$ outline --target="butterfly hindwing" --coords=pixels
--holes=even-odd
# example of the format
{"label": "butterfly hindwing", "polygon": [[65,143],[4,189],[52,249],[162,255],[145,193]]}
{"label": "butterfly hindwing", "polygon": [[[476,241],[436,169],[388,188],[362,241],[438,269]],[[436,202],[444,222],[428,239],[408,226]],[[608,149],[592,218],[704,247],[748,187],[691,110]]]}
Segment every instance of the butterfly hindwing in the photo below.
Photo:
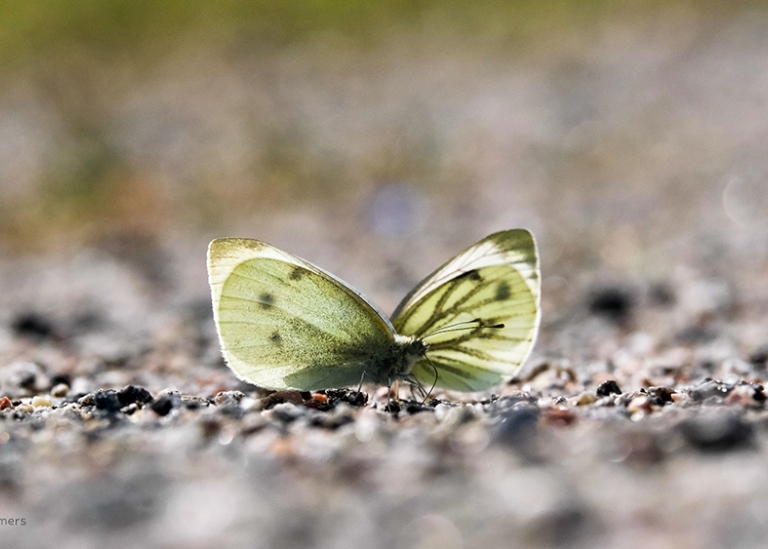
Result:
{"label": "butterfly hindwing", "polygon": [[515,373],[531,351],[538,328],[540,313],[539,269],[534,239],[528,230],[519,229],[492,234],[464,251],[431,274],[406,297],[395,312],[393,323],[399,334],[421,338],[428,345],[427,358],[415,363],[412,373],[419,381],[428,386],[435,382],[437,386],[462,391],[477,391],[489,388]]}
{"label": "butterfly hindwing", "polygon": [[227,238],[214,240],[209,247],[208,264],[215,320],[225,359],[239,377],[266,388],[309,390],[358,384],[364,376],[375,380],[394,337],[393,328],[387,319],[365,299],[339,280],[309,263],[262,242],[248,239]]}

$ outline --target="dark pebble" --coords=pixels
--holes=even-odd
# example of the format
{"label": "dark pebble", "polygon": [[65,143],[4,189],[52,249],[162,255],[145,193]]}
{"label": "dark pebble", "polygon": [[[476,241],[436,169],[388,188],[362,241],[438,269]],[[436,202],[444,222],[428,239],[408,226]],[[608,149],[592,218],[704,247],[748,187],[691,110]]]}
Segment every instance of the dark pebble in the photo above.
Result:
{"label": "dark pebble", "polygon": [[488,405],[488,409],[492,416],[496,416],[500,415],[511,409],[523,405],[534,404],[537,402],[537,398],[531,395],[530,393],[522,391],[517,391],[515,393],[501,397],[495,400]]}
{"label": "dark pebble", "polygon": [[515,446],[527,443],[535,431],[540,415],[540,410],[536,407],[532,405],[519,405],[519,406],[503,411],[499,414],[500,420],[495,432],[495,439],[501,443],[510,446]]}
{"label": "dark pebble", "polygon": [[40,341],[53,337],[55,331],[53,323],[48,319],[37,313],[30,312],[20,314],[11,321],[11,329],[15,335],[29,338]]}
{"label": "dark pebble", "polygon": [[307,409],[288,402],[275,405],[272,409],[272,417],[283,424],[291,423],[298,419],[305,414]]}
{"label": "dark pebble", "polygon": [[614,380],[607,380],[599,385],[596,390],[597,396],[603,397],[608,396],[612,394],[621,394],[622,392],[618,383]]}
{"label": "dark pebble", "polygon": [[765,367],[768,362],[768,345],[763,345],[749,355],[749,362],[757,367]]}
{"label": "dark pebble", "polygon": [[330,430],[335,430],[343,426],[354,422],[354,417],[349,414],[341,414],[333,415],[318,413],[311,415],[308,425],[310,426],[322,428]]}
{"label": "dark pebble", "polygon": [[93,395],[93,403],[96,409],[105,411],[109,413],[116,413],[124,406],[120,401],[116,392],[117,391],[111,390],[98,390]]}
{"label": "dark pebble", "polygon": [[434,412],[434,409],[432,407],[416,402],[410,402],[405,405],[405,411],[409,414],[415,414],[423,412]]}
{"label": "dark pebble", "polygon": [[72,377],[67,374],[54,374],[50,379],[49,385],[49,389],[50,389],[60,384],[64,384],[70,387],[72,386]]}
{"label": "dark pebble", "polygon": [[149,391],[144,388],[131,385],[129,385],[117,392],[118,399],[123,406],[125,406],[136,403],[139,404],[145,404],[151,402],[153,398]]}
{"label": "dark pebble", "polygon": [[676,393],[676,391],[670,387],[651,387],[647,390],[651,404],[659,406],[663,406],[673,402],[672,395]]}
{"label": "dark pebble", "polygon": [[17,383],[19,387],[32,391],[35,389],[36,382],[37,378],[35,373],[30,371],[26,371],[20,373],[17,379]]}
{"label": "dark pebble", "polygon": [[753,447],[754,438],[754,430],[751,424],[739,416],[728,412],[700,416],[683,421],[679,426],[680,431],[685,439],[692,447],[705,452],[722,452],[737,449]]}
{"label": "dark pebble", "polygon": [[603,317],[616,322],[624,321],[628,318],[635,304],[635,299],[631,292],[624,288],[616,286],[609,286],[592,291],[588,298],[588,309],[591,314]]}
{"label": "dark pebble", "polygon": [[548,510],[541,516],[536,518],[531,525],[529,545],[549,547],[570,547],[584,545],[583,540],[591,538],[600,528],[595,519],[584,505],[578,502],[565,502],[559,506]]}
{"label": "dark pebble", "polygon": [[167,416],[179,403],[179,399],[177,395],[169,394],[164,394],[155,400],[150,406],[153,411],[160,416]]}
{"label": "dark pebble", "polygon": [[399,414],[401,410],[400,404],[395,401],[389,401],[384,407],[384,411],[395,415]]}

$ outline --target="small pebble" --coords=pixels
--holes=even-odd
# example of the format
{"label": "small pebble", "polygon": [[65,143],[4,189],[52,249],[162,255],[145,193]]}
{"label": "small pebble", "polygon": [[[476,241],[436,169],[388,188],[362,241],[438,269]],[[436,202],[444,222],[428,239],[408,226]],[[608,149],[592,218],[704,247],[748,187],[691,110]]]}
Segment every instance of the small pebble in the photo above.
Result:
{"label": "small pebble", "polygon": [[51,375],[50,382],[51,387],[54,387],[60,384],[66,385],[71,388],[72,384],[72,379],[70,375],[62,373]]}
{"label": "small pebble", "polygon": [[[210,400],[192,395],[186,395],[182,394],[179,398],[180,404],[184,406],[187,410],[196,410],[201,408],[205,408],[210,406]],[[241,399],[240,406],[242,406],[243,401]]]}
{"label": "small pebble", "polygon": [[114,413],[119,412],[123,405],[120,401],[116,392],[117,391],[111,390],[100,390],[95,393],[93,400],[95,407],[108,413]]}
{"label": "small pebble", "polygon": [[603,317],[618,323],[627,320],[635,304],[635,299],[631,292],[625,288],[617,286],[607,286],[596,290],[594,290],[588,298],[588,309],[591,314]]}
{"label": "small pebble", "polygon": [[325,394],[328,398],[330,407],[334,407],[339,402],[345,402],[355,407],[360,407],[365,405],[368,401],[368,394],[360,391],[345,389],[330,389],[325,391]]}
{"label": "small pebble", "polygon": [[578,419],[578,415],[573,410],[559,406],[553,406],[542,410],[542,420],[545,425],[549,426],[560,427],[569,426],[575,423]]}
{"label": "small pebble", "polygon": [[757,385],[743,384],[735,387],[724,399],[724,403],[730,405],[737,405],[750,408],[762,408],[766,398],[762,385],[756,384]]}
{"label": "small pebble", "polygon": [[598,399],[596,395],[592,393],[586,391],[570,399],[570,404],[577,406],[587,406],[597,401]]}
{"label": "small pebble", "polygon": [[47,397],[41,396],[34,396],[31,401],[31,405],[35,408],[46,407],[52,407],[53,405],[51,401]]}
{"label": "small pebble", "polygon": [[652,406],[651,401],[648,396],[643,395],[634,398],[627,404],[627,410],[634,414],[640,412],[644,414],[649,414],[652,410]]}
{"label": "small pebble", "polygon": [[242,399],[246,395],[239,391],[220,391],[214,396],[213,401],[216,406],[220,406],[226,404],[238,404]]}
{"label": "small pebble", "polygon": [[6,396],[5,396],[1,398],[0,399],[0,410],[8,409],[12,409],[15,407],[14,406],[11,400]]}
{"label": "small pebble", "polygon": [[723,398],[733,389],[733,385],[727,384],[720,380],[716,380],[708,378],[688,390],[690,397],[695,401],[703,401],[712,397]]}
{"label": "small pebble", "polygon": [[678,428],[688,443],[698,450],[708,452],[721,452],[751,447],[754,445],[754,427],[742,417],[729,412],[719,412],[717,413],[697,416],[681,423]]}
{"label": "small pebble", "polygon": [[672,396],[677,392],[670,387],[656,387],[652,386],[647,389],[651,403],[660,406],[673,402]]}
{"label": "small pebble", "polygon": [[622,393],[621,389],[618,384],[615,380],[607,380],[599,385],[596,390],[596,394],[601,397],[608,396],[612,394],[620,394]]}
{"label": "small pebble", "polygon": [[135,402],[123,407],[121,410],[122,413],[126,415],[131,415],[135,413],[139,408],[137,404]]}
{"label": "small pebble", "polygon": [[410,402],[405,405],[405,411],[409,414],[415,414],[423,412],[433,412],[435,408],[416,402]]}
{"label": "small pebble", "polygon": [[179,400],[176,395],[168,394],[164,394],[155,400],[149,407],[159,416],[166,416],[178,405],[177,401]]}
{"label": "small pebble", "polygon": [[65,383],[59,383],[51,389],[51,396],[58,398],[63,398],[69,393],[70,389],[69,385]]}
{"label": "small pebble", "polygon": [[11,329],[15,335],[29,338],[37,341],[41,341],[49,338],[53,336],[55,331],[53,324],[50,320],[37,313],[31,312],[27,312],[19,315],[11,321]]}
{"label": "small pebble", "polygon": [[391,414],[396,415],[400,412],[401,408],[399,404],[395,401],[394,400],[389,402],[383,407],[384,411]]}
{"label": "small pebble", "polygon": [[142,387],[137,387],[132,385],[128,385],[121,390],[117,392],[117,397],[120,403],[124,406],[136,403],[139,404],[145,404],[150,402],[154,399],[149,391]]}
{"label": "small pebble", "polygon": [[530,405],[522,405],[516,408],[504,411],[500,415],[501,420],[495,432],[495,439],[499,442],[506,445],[514,446],[531,437],[536,429],[540,413],[537,407]]}
{"label": "small pebble", "polygon": [[291,423],[301,417],[306,413],[306,408],[300,407],[295,404],[288,402],[275,405],[272,409],[271,413],[272,417],[282,423],[286,424]]}
{"label": "small pebble", "polygon": [[749,362],[756,366],[756,367],[765,368],[768,363],[768,345],[764,345],[753,351],[749,356]]}
{"label": "small pebble", "polygon": [[31,413],[35,410],[34,409],[32,405],[27,403],[21,403],[17,405],[16,406],[14,410],[24,412]]}
{"label": "small pebble", "polygon": [[37,378],[35,373],[31,371],[25,371],[20,373],[17,382],[18,386],[31,391],[35,390],[36,382]]}

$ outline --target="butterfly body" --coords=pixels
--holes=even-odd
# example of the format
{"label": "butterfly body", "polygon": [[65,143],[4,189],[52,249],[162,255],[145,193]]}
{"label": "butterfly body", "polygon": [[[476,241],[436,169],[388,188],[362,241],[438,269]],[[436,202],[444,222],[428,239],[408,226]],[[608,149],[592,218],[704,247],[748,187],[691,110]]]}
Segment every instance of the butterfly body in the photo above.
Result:
{"label": "butterfly body", "polygon": [[539,321],[538,262],[533,239],[528,231],[521,229],[492,234],[442,266],[409,293],[389,320],[379,309],[343,281],[304,260],[256,240],[235,238],[217,239],[209,245],[208,266],[216,326],[226,362],[240,378],[266,388],[309,390],[357,385],[364,382],[386,385],[402,378],[459,390],[483,390],[496,384],[516,370],[531,350]]}

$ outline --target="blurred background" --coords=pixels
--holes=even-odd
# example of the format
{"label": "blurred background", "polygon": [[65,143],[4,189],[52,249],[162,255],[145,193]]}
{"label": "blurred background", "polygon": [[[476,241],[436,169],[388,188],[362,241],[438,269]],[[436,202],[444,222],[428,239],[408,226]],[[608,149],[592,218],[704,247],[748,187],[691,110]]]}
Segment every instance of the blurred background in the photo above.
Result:
{"label": "blurred background", "polygon": [[243,1],[164,3],[149,0],[77,1],[66,4],[0,1],[0,282],[5,310],[29,306],[62,313],[102,299],[107,311],[134,309],[137,315],[158,304],[207,300],[204,261],[207,240],[223,235],[259,238],[304,257],[343,277],[390,311],[413,284],[451,255],[494,230],[523,226],[534,229],[543,253],[545,313],[556,314],[572,290],[590,287],[597,280],[673,280],[683,270],[730,277],[738,291],[766,307],[768,292],[760,280],[768,262],[768,5],[764,2],[588,2],[328,1],[291,2]]}
{"label": "blurred background", "polygon": [[[0,398],[0,514],[0,518],[25,517],[27,527],[1,526],[9,546],[211,547],[215,545],[253,547],[407,547],[403,537],[423,535],[418,547],[506,547],[511,539],[533,547],[629,547],[641,539],[656,547],[762,547],[766,538],[765,422],[763,386],[768,368],[768,2],[758,1],[377,0],[243,1],[76,0],[51,2],[0,0]],[[515,395],[495,418],[476,403],[444,407],[453,419],[433,421],[428,413],[394,418],[370,408],[327,414],[288,404],[306,419],[238,408],[230,389],[259,396],[223,366],[214,331],[205,268],[206,245],[214,237],[239,236],[262,239],[332,271],[390,312],[411,287],[442,262],[493,231],[523,226],[535,231],[542,261],[543,325],[530,365],[535,374],[497,390]],[[100,389],[121,390],[130,383],[177,404],[164,390],[182,391],[188,406],[156,413],[147,407],[101,416],[86,399]],[[715,424],[715,443],[689,429],[680,435],[674,421],[697,417],[706,409],[742,413]],[[607,379],[628,399],[621,406],[590,406]],[[667,407],[639,392],[656,386],[682,399]],[[309,423],[309,412],[346,423]],[[525,436],[537,428],[529,456]]]}

